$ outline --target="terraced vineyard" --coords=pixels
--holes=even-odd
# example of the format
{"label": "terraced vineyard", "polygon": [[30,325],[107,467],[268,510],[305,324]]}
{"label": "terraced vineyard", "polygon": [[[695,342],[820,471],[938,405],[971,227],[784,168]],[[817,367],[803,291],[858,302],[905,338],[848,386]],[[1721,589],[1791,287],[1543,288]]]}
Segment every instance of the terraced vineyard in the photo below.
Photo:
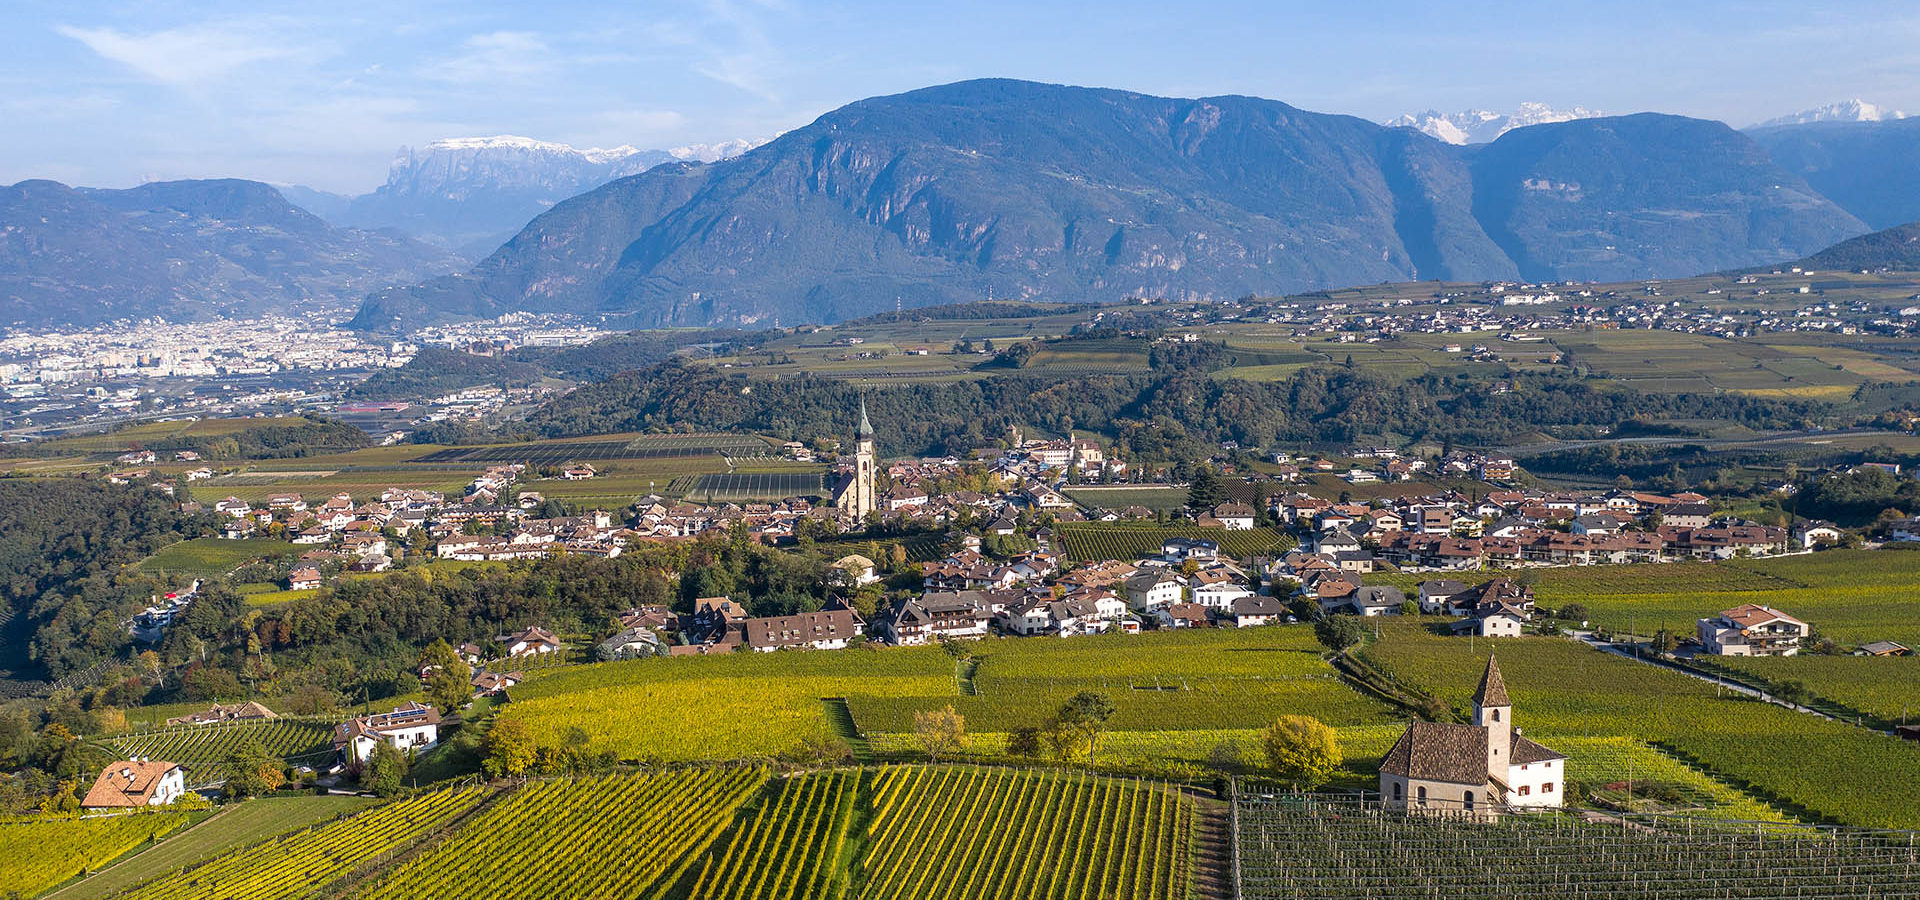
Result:
{"label": "terraced vineyard", "polygon": [[1513,816],[1491,824],[1404,817],[1353,801],[1283,796],[1241,799],[1237,812],[1242,873],[1240,896],[1252,900],[1393,900],[1410,897],[1468,900],[1523,897],[1550,900],[1665,900],[1669,898],[1748,898],[1752,900],[1920,897],[1920,857],[1911,834],[1728,824],[1678,818],[1637,818],[1621,823],[1588,823],[1569,815]]}
{"label": "terraced vineyard", "polygon": [[857,895],[865,900],[934,900],[1012,897],[1119,900],[1186,898],[1190,876],[1187,853],[1192,820],[1188,804],[1170,789],[1146,782],[1031,770],[917,766],[886,769],[875,780],[873,839],[860,865],[865,882]]}
{"label": "terraced vineyard", "polygon": [[424,897],[549,898],[647,898],[657,896],[725,830],[739,807],[762,785],[766,773],[757,769],[716,769],[687,773],[637,774],[527,784],[461,825],[456,833],[427,852],[408,860],[371,887],[355,893],[370,900],[413,900]]}
{"label": "terraced vineyard", "polygon": [[845,897],[848,884],[841,864],[860,784],[860,772],[848,770],[796,776],[776,781],[759,810],[737,826],[724,851],[716,851],[703,862],[692,896],[709,900],[755,900],[759,898],[803,900]]}
{"label": "terraced vineyard", "polygon": [[197,786],[222,780],[221,765],[233,751],[256,743],[269,754],[295,764],[311,764],[331,753],[332,720],[284,718],[271,720],[243,721],[176,727],[119,737],[106,742],[109,748],[124,758],[142,757],[179,763],[187,768],[190,783]]}
{"label": "terraced vineyard", "polygon": [[0,846],[6,847],[5,863],[0,865],[0,897],[30,897],[86,871],[91,871],[133,849],[177,829],[188,820],[187,813],[155,811],[118,816],[82,819],[42,818],[0,822]]}
{"label": "terraced vineyard", "polygon": [[1148,524],[1064,523],[1058,529],[1064,550],[1070,560],[1135,559],[1159,555],[1164,540],[1174,537],[1200,538],[1218,542],[1223,554],[1236,558],[1281,552],[1295,544],[1291,537],[1271,528],[1258,528],[1250,530],[1230,530],[1192,526],[1163,526]]}
{"label": "terraced vineyard", "polygon": [[462,815],[490,793],[486,788],[444,789],[380,807],[306,831],[289,835],[245,851],[218,857],[209,863],[165,877],[127,895],[135,900],[274,900],[307,896],[353,873],[359,867],[411,845]]}

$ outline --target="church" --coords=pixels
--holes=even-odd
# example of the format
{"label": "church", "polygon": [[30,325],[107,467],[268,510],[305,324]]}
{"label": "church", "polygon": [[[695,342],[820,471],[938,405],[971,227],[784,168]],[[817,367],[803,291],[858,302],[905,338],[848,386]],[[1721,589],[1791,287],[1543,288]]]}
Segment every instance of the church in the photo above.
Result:
{"label": "church", "polygon": [[868,514],[876,511],[876,458],[874,436],[863,398],[860,404],[858,424],[855,435],[855,448],[851,470],[843,474],[833,493],[833,505],[844,518],[856,523],[864,522]]}
{"label": "church", "polygon": [[1554,808],[1561,806],[1566,777],[1565,756],[1525,737],[1512,725],[1512,706],[1495,657],[1491,657],[1474,698],[1472,725],[1412,722],[1381,762],[1380,789],[1386,808],[1416,814],[1438,814],[1490,821],[1503,813],[1531,807]]}

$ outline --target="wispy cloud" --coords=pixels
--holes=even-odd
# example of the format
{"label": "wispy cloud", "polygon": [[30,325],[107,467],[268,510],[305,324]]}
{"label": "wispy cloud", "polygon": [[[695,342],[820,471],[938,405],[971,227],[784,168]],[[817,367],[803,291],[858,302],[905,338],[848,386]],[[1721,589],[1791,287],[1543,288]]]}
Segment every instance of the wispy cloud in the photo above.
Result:
{"label": "wispy cloud", "polygon": [[105,27],[94,28],[60,25],[54,28],[60,34],[80,42],[103,58],[121,64],[153,82],[180,87],[201,85],[217,81],[249,65],[299,56],[301,50],[258,23],[212,22],[138,34]]}
{"label": "wispy cloud", "polygon": [[555,65],[555,54],[545,39],[535,32],[502,30],[470,36],[464,41],[458,54],[442,61],[427,71],[431,76],[451,82],[474,83],[525,80],[550,70]]}

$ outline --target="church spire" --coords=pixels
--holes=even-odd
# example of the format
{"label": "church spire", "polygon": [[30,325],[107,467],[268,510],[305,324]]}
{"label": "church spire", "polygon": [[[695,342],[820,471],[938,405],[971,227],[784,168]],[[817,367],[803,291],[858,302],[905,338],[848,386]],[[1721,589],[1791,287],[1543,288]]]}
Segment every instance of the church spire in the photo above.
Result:
{"label": "church spire", "polygon": [[856,436],[862,438],[869,438],[873,436],[873,429],[869,420],[863,396],[860,401],[860,416]]}
{"label": "church spire", "polygon": [[1495,707],[1511,707],[1511,703],[1496,658],[1490,655],[1488,664],[1478,689],[1472,699],[1476,707],[1484,708]]}

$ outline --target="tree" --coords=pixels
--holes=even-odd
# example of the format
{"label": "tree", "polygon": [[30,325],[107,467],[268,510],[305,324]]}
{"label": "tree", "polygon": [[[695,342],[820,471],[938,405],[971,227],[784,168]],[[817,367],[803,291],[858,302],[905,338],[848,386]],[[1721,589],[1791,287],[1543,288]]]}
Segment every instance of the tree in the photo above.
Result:
{"label": "tree", "polygon": [[1327,780],[1343,761],[1342,751],[1334,730],[1313,716],[1287,715],[1279,718],[1261,733],[1261,743],[1269,764],[1278,777],[1293,784],[1295,789],[1315,787]]}
{"label": "tree", "polygon": [[1052,720],[1056,749],[1063,758],[1070,757],[1079,747],[1083,747],[1090,761],[1097,749],[1097,741],[1107,722],[1117,710],[1107,695],[1092,691],[1080,691],[1062,705]]}
{"label": "tree", "polygon": [[427,671],[426,683],[428,699],[446,715],[451,715],[464,707],[472,695],[472,669],[444,639],[438,639],[424,650],[419,660],[420,669]]}
{"label": "tree", "polygon": [[1661,656],[1670,655],[1677,647],[1677,640],[1671,632],[1665,629],[1658,629],[1651,638],[1649,644],[1651,650]]}
{"label": "tree", "polygon": [[1558,612],[1558,618],[1569,621],[1584,622],[1590,618],[1589,609],[1583,604],[1575,602],[1563,605]]}
{"label": "tree", "polygon": [[964,717],[950,704],[939,710],[922,710],[914,713],[914,733],[917,741],[927,753],[930,760],[937,762],[940,758],[965,748],[969,742]]}
{"label": "tree", "polygon": [[1795,706],[1804,706],[1812,697],[1812,692],[1802,681],[1792,680],[1779,683],[1773,686],[1773,694],[1778,699]]}
{"label": "tree", "polygon": [[266,752],[259,743],[251,743],[234,749],[222,763],[227,777],[224,789],[226,796],[237,799],[268,793],[284,784],[284,763]]}
{"label": "tree", "polygon": [[1322,644],[1337,652],[1343,652],[1360,643],[1366,636],[1366,627],[1357,616],[1345,614],[1334,614],[1322,617],[1315,625],[1316,636]]}
{"label": "tree", "polygon": [[1204,464],[1196,467],[1191,479],[1187,501],[1187,506],[1197,512],[1210,510],[1227,500],[1226,487],[1212,467]]}
{"label": "tree", "polygon": [[1042,729],[1034,726],[1020,726],[1010,731],[1006,743],[1006,752],[1009,756],[1029,758],[1038,758],[1043,750]]}
{"label": "tree", "polygon": [[396,747],[385,741],[381,741],[376,746],[367,763],[362,782],[380,797],[388,798],[398,795],[404,788],[408,765],[407,757]]}
{"label": "tree", "polygon": [[487,734],[484,747],[486,756],[483,765],[488,774],[495,777],[522,777],[531,770],[537,759],[537,747],[531,730],[524,720],[514,717],[495,718]]}

